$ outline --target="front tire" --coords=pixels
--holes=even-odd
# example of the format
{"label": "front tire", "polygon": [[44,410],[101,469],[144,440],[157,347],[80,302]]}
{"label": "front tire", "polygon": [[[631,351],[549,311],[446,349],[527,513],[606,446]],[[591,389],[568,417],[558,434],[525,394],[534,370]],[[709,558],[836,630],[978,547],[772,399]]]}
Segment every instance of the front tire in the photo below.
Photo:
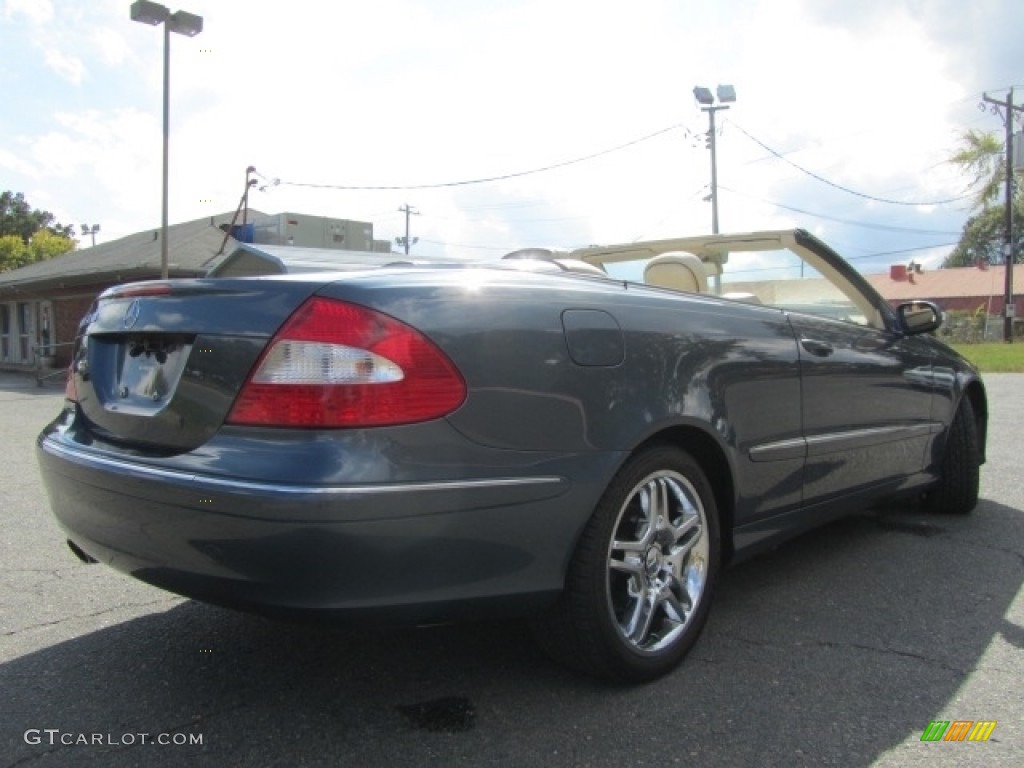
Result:
{"label": "front tire", "polygon": [[937,485],[925,494],[925,505],[930,511],[942,514],[969,514],[977,505],[980,480],[980,453],[976,419],[973,406],[968,396],[962,399],[948,431],[941,467],[941,476]]}
{"label": "front tire", "polygon": [[590,674],[624,682],[643,682],[662,676],[677,666],[693,645],[706,622],[720,563],[720,538],[717,508],[711,486],[699,464],[686,452],[670,445],[657,445],[631,458],[614,478],[582,534],[568,571],[565,592],[557,605],[534,626],[541,645],[559,661]]}

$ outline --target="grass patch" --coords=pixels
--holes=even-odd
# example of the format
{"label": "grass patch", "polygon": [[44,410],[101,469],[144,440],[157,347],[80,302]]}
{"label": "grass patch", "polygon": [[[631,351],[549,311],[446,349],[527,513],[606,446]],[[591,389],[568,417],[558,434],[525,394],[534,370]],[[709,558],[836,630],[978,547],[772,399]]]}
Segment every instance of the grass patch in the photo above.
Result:
{"label": "grass patch", "polygon": [[1016,340],[1011,344],[1000,342],[969,344],[955,344],[951,346],[975,365],[983,372],[1010,372],[1017,373],[1024,372],[1024,340]]}

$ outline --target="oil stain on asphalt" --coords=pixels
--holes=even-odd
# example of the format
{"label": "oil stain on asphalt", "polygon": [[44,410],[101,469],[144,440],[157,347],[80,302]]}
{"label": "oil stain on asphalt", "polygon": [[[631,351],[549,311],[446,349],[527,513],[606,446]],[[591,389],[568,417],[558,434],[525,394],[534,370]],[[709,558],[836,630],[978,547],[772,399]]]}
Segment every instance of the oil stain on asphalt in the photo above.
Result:
{"label": "oil stain on asphalt", "polygon": [[474,727],[476,714],[472,702],[464,697],[450,696],[408,705],[398,705],[397,710],[402,713],[415,728],[432,732],[453,733],[468,731]]}

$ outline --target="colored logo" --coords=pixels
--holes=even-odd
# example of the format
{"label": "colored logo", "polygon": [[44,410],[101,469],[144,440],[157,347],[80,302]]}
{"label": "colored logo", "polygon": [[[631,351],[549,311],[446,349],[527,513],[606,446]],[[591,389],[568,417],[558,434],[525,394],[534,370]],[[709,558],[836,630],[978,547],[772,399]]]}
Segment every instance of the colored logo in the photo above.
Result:
{"label": "colored logo", "polygon": [[954,742],[973,741],[977,742],[988,741],[998,721],[931,721],[922,734],[920,741],[936,742],[941,741]]}

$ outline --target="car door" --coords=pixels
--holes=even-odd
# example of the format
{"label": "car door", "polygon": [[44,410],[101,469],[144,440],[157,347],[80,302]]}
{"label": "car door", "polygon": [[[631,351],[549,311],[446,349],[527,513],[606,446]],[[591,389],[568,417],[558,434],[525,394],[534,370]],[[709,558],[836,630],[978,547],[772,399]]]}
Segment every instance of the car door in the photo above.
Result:
{"label": "car door", "polygon": [[847,319],[792,311],[789,316],[799,346],[803,430],[807,448],[804,475],[804,504],[808,504],[921,472],[930,438],[932,389],[929,383],[931,360],[926,345],[892,330],[875,328]]}

